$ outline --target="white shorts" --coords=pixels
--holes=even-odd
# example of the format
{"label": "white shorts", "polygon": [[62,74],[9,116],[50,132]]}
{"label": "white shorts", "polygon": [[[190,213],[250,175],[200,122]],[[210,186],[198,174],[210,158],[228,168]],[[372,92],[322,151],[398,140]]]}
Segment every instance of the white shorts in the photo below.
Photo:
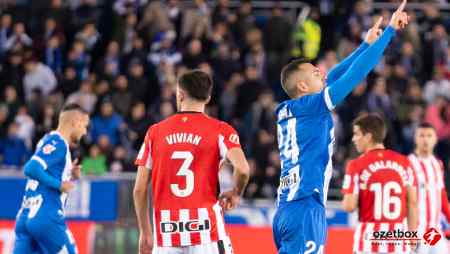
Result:
{"label": "white shorts", "polygon": [[425,244],[420,244],[420,245],[416,251],[412,253],[422,254],[434,254],[449,253],[448,245],[447,241],[448,240],[443,237],[435,244],[437,245],[432,246]]}
{"label": "white shorts", "polygon": [[155,246],[153,249],[152,254],[233,254],[233,250],[230,241],[221,241],[217,242],[214,242],[207,244],[189,246],[177,247],[159,247]]}

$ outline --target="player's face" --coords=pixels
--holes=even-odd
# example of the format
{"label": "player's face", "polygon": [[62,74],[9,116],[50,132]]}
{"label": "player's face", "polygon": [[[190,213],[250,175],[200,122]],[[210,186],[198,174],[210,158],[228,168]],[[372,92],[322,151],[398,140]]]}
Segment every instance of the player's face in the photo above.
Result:
{"label": "player's face", "polygon": [[324,88],[325,84],[325,78],[324,74],[320,71],[320,69],[313,65],[309,63],[305,63],[301,67],[306,74],[306,78],[305,80],[308,87],[308,93],[315,93],[319,92]]}
{"label": "player's face", "polygon": [[79,142],[81,138],[85,135],[86,135],[88,126],[89,124],[89,116],[86,114],[78,114],[77,121],[75,121],[74,126],[74,131],[72,137],[72,142]]}
{"label": "player's face", "polygon": [[368,139],[367,135],[364,135],[359,126],[355,125],[353,127],[353,134],[352,141],[354,144],[358,152],[361,153],[365,152],[368,143]]}
{"label": "player's face", "polygon": [[415,138],[416,148],[421,151],[427,153],[431,154],[437,142],[437,136],[435,130],[432,128],[418,128],[415,134]]}

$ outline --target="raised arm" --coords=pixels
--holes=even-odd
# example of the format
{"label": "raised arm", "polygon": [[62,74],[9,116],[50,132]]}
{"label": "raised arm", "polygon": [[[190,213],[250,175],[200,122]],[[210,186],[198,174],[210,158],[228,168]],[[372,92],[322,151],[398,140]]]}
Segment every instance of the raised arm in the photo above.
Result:
{"label": "raised arm", "polygon": [[[406,4],[406,0],[404,0],[400,6],[392,16],[389,25],[378,39],[358,56],[349,67],[335,82],[329,83],[328,91],[332,104],[336,105],[342,101],[367,75],[375,66],[379,61],[382,56],[385,49],[394,35],[395,35],[395,31],[405,27],[408,23],[408,17],[404,10]],[[381,18],[371,30],[376,33],[378,33],[381,22]]]}
{"label": "raised arm", "polygon": [[361,45],[348,56],[338,64],[335,66],[328,72],[327,77],[327,81],[328,83],[332,83],[336,81],[349,67],[358,56],[365,50],[369,47],[369,42],[368,44],[365,40]]}

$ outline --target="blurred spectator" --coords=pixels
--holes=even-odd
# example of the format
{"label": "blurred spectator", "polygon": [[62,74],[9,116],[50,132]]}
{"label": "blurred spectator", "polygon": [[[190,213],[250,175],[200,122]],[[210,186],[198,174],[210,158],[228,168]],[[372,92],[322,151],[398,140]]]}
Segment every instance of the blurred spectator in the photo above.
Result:
{"label": "blurred spectator", "polygon": [[424,47],[424,58],[423,58],[425,69],[424,69],[427,80],[431,77],[433,70],[434,66],[443,65],[447,63],[447,50],[449,46],[449,42],[448,35],[446,31],[444,26],[440,24],[433,25],[432,31],[426,39]]}
{"label": "blurred spectator", "polygon": [[394,120],[394,111],[392,102],[391,98],[387,92],[386,87],[386,80],[383,78],[377,78],[375,82],[371,91],[369,92],[367,100],[367,107],[369,112],[376,112],[380,114],[386,118],[390,120]]}
{"label": "blurred spectator", "polygon": [[127,116],[130,111],[132,103],[133,103],[133,96],[131,91],[129,90],[128,85],[128,81],[125,75],[119,75],[115,81],[114,86],[115,90],[112,94],[111,99],[115,110],[122,116]]}
{"label": "blurred spectator", "polygon": [[24,73],[23,62],[23,58],[21,52],[14,51],[9,53],[7,56],[7,61],[5,65],[0,72],[2,84],[10,84],[14,86],[20,97],[23,98],[24,96],[23,81]]}
{"label": "blurred spectator", "polygon": [[252,103],[256,101],[260,93],[265,87],[265,86],[259,78],[258,73],[256,68],[252,66],[247,66],[245,74],[245,81],[241,84],[237,90],[237,97],[235,107],[235,115],[238,119],[242,119],[251,107]]}
{"label": "blurred spectator", "polygon": [[92,145],[89,149],[89,156],[83,159],[81,165],[83,174],[90,175],[104,175],[107,171],[106,157],[101,152],[98,146],[96,145]]}
{"label": "blurred spectator", "polygon": [[449,100],[450,100],[450,81],[444,77],[443,72],[443,70],[439,68],[435,68],[433,79],[426,82],[424,89],[424,93],[423,96],[427,103],[430,104],[434,102],[438,96],[442,96]]}
{"label": "blurred spectator", "polygon": [[12,22],[12,18],[10,14],[9,14],[6,13],[1,16],[0,25],[0,54],[1,58],[3,58],[4,50],[6,50],[6,44],[10,35],[11,31]]}
{"label": "blurred spectator", "polygon": [[29,115],[28,110],[26,106],[21,106],[18,111],[16,116],[15,117],[14,122],[17,123],[18,127],[16,134],[17,136],[23,140],[28,148],[31,149],[34,136],[35,126],[35,122],[31,116]]}
{"label": "blurred spectator", "polygon": [[104,66],[110,65],[111,67],[111,73],[114,77],[120,74],[121,67],[120,60],[120,47],[118,42],[116,41],[110,41],[107,47],[106,52],[102,59],[98,62],[99,68],[97,68],[101,71]]}
{"label": "blurred spectator", "polygon": [[110,170],[112,173],[129,172],[135,172],[135,168],[134,164],[130,162],[127,158],[127,152],[125,148],[121,146],[119,146],[114,149],[112,161],[109,164]]}
{"label": "blurred spectator", "polygon": [[82,80],[83,80],[88,77],[88,72],[90,65],[91,58],[89,54],[86,52],[86,48],[84,43],[81,41],[75,41],[71,49],[68,54],[67,59],[68,63],[67,64],[74,67],[76,71],[76,75],[77,79]]}
{"label": "blurred spectator", "polygon": [[14,25],[13,32],[9,38],[8,36],[8,38],[4,45],[4,50],[7,51],[14,49],[21,49],[24,47],[29,47],[31,46],[33,41],[32,40],[28,34],[26,34],[25,27],[24,23],[19,22]]}
{"label": "blurred spectator", "polygon": [[100,110],[100,114],[93,117],[91,123],[90,135],[94,143],[98,143],[99,138],[101,135],[105,135],[108,138],[111,145],[115,145],[120,143],[120,131],[124,128],[123,124],[123,120],[121,116],[120,116],[114,111],[113,106],[111,102],[106,100],[102,102]]}
{"label": "blurred spectator", "polygon": [[425,120],[432,125],[436,130],[439,140],[450,140],[450,104],[445,98],[441,96],[437,96],[432,104],[429,105],[426,110]]}
{"label": "blurred spectator", "polygon": [[128,74],[129,74],[128,81],[129,86],[129,90],[132,94],[133,98],[139,101],[143,101],[146,105],[150,105],[152,101],[153,101],[159,96],[160,92],[160,87],[158,83],[154,81],[150,82],[144,75],[144,67],[140,61],[135,59],[130,62]]}
{"label": "blurred spectator", "polygon": [[219,79],[223,82],[227,81],[233,73],[240,71],[240,65],[237,60],[233,58],[233,53],[232,53],[229,45],[225,43],[220,43],[216,52],[216,53],[211,60],[211,64],[215,74],[215,77]]}
{"label": "blurred spectator", "polygon": [[398,59],[400,65],[402,65],[405,70],[407,75],[410,76],[418,76],[421,72],[421,60],[418,54],[414,51],[414,47],[412,43],[407,41],[405,42],[404,42],[402,46],[400,55]]}
{"label": "blurred spectator", "polygon": [[69,96],[67,97],[66,102],[67,103],[74,103],[80,105],[85,111],[89,113],[93,113],[97,101],[97,97],[95,93],[93,91],[93,86],[90,80],[85,80],[81,82],[81,84],[79,90],[73,93]]}
{"label": "blurred spectator", "polygon": [[31,94],[34,90],[39,90],[44,97],[49,94],[55,89],[57,85],[57,81],[55,76],[51,69],[47,66],[33,58],[30,59],[25,62],[25,69],[26,73],[24,77],[23,81],[25,96],[26,100],[30,100]]}
{"label": "blurred spectator", "polygon": [[76,70],[74,66],[67,66],[65,70],[64,71],[64,75],[60,80],[58,83],[59,85],[59,90],[63,93],[64,97],[66,97],[73,93],[78,89],[80,82],[80,81],[77,77],[77,75]]}
{"label": "blurred spectator", "polygon": [[18,96],[16,89],[12,86],[6,86],[5,90],[4,91],[4,97],[2,98],[5,106],[6,106],[10,116],[15,116],[23,102],[22,102]]}
{"label": "blurred spectator", "polygon": [[232,15],[229,21],[232,25],[232,30],[238,46],[242,49],[245,45],[245,38],[249,30],[255,27],[255,19],[252,13],[252,8],[251,1],[247,0],[242,1],[239,7],[238,12],[236,16]]}
{"label": "blurred spectator", "polygon": [[57,127],[58,116],[53,105],[49,104],[45,104],[45,105],[43,109],[38,118],[36,129],[36,135],[37,137],[41,137],[53,130]]}
{"label": "blurred spectator", "polygon": [[0,139],[6,136],[10,120],[8,119],[12,117],[10,116],[8,111],[8,107],[5,105],[0,104]]}
{"label": "blurred spectator", "polygon": [[62,49],[60,44],[60,40],[57,36],[53,36],[48,39],[45,51],[44,63],[51,68],[51,69],[54,73],[58,75],[62,74],[63,62],[63,54]]}
{"label": "blurred spectator", "polygon": [[6,137],[0,139],[0,165],[3,167],[14,168],[19,169],[27,161],[31,154],[29,150],[26,145],[24,140],[18,136],[18,130],[19,126],[15,123],[11,123],[8,128],[8,133]]}
{"label": "blurred spectator", "polygon": [[128,138],[134,150],[139,151],[142,141],[145,137],[148,128],[149,128],[151,121],[146,113],[146,108],[144,103],[138,102],[133,106],[131,111],[131,115],[128,120]]}
{"label": "blurred spectator", "polygon": [[173,31],[169,31],[160,34],[152,44],[150,54],[148,55],[148,59],[153,65],[157,66],[162,63],[173,65],[178,64],[182,60],[182,56],[178,50],[174,47],[173,42],[175,38],[175,35]]}
{"label": "blurred spectator", "polygon": [[137,21],[138,19],[136,14],[132,13],[131,13],[126,16],[124,21],[122,23],[124,24],[119,24],[119,28],[117,28],[114,37],[119,43],[122,50],[125,54],[130,53],[133,47],[133,42],[134,40],[138,35],[136,31]]}
{"label": "blurred spectator", "polygon": [[80,41],[83,42],[87,50],[90,51],[93,49],[100,38],[100,35],[96,28],[95,23],[90,22],[85,24],[82,30],[75,35],[75,38]]}
{"label": "blurred spectator", "polygon": [[188,44],[187,50],[183,55],[182,59],[183,58],[182,62],[187,68],[192,69],[198,68],[199,64],[205,61],[206,59],[205,55],[203,54],[202,43],[201,41],[197,39],[192,39]]}
{"label": "blurred spectator", "polygon": [[173,25],[170,20],[168,13],[167,6],[161,1],[153,1],[144,9],[142,20],[139,22],[138,27],[141,37],[148,41],[153,41],[155,36],[159,33],[167,32],[174,29]]}
{"label": "blurred spectator", "polygon": [[212,24],[215,25],[220,22],[224,22],[226,23],[231,20],[233,15],[234,17],[234,13],[231,12],[229,8],[229,0],[218,0],[216,4],[212,13]]}
{"label": "blurred spectator", "polygon": [[354,26],[357,24],[361,26],[363,31],[367,31],[372,25],[372,20],[370,12],[370,7],[368,2],[363,0],[360,0],[356,2],[354,6],[354,10],[348,21],[350,27]]}

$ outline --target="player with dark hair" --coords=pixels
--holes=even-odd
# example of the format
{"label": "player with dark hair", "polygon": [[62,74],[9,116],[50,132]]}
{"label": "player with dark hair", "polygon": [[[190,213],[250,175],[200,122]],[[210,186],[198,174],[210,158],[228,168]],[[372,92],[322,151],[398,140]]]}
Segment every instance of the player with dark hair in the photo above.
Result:
{"label": "player with dark hair", "polygon": [[[174,253],[211,254],[232,253],[231,242],[225,231],[222,208],[226,210],[234,208],[238,204],[249,177],[249,166],[240,145],[238,134],[230,125],[207,116],[204,112],[205,106],[210,100],[213,83],[210,76],[202,71],[196,70],[183,74],[178,80],[176,93],[178,113],[150,127],[148,131],[136,161],[138,169],[134,192],[134,202],[140,231],[139,250],[141,254],[151,253],[152,249],[154,254],[170,254]],[[224,162],[231,164],[234,169],[234,188],[230,191],[224,192],[218,198],[218,172]],[[148,197],[148,190],[151,182],[152,187],[153,217],[153,231],[150,225]]]}
{"label": "player with dark hair", "polygon": [[442,237],[441,216],[441,212],[450,223],[450,207],[444,181],[444,168],[443,164],[433,153],[435,147],[437,143],[437,136],[436,131],[433,126],[427,123],[421,123],[415,131],[415,151],[408,156],[415,174],[418,185],[418,211],[419,217],[418,230],[419,238],[428,232],[440,234],[442,238],[432,245],[428,244],[420,244],[417,253],[424,254],[431,254],[448,253],[448,249],[445,237]]}
{"label": "player with dark hair", "polygon": [[80,178],[80,168],[75,159],[72,163],[69,145],[77,142],[86,134],[90,116],[78,105],[70,104],[63,108],[59,116],[59,121],[57,129],[45,135],[38,143],[34,154],[24,167],[24,172],[28,179],[22,204],[17,216],[15,229],[16,237],[13,254],[48,253],[63,253],[76,254],[77,250],[73,237],[64,220],[64,208],[68,192],[73,189],[75,184],[70,181]]}
{"label": "player with dark hair", "polygon": [[383,53],[396,31],[407,25],[408,21],[408,16],[403,10],[406,4],[405,0],[392,16],[388,27],[382,33],[381,26],[382,18],[380,18],[368,32],[364,42],[349,56],[329,72],[327,78],[322,74],[318,68],[309,63],[299,60],[293,61],[284,67],[281,74],[282,87],[291,99],[283,102],[276,108],[278,136],[278,145],[280,152],[281,167],[280,184],[278,190],[278,206],[273,222],[273,232],[276,245],[280,253],[323,253],[327,229],[325,211],[328,187],[332,172],[332,158],[334,142],[333,120],[331,111],[363,80],[379,61]]}
{"label": "player with dark hair", "polygon": [[[383,141],[386,135],[386,127],[382,118],[375,114],[359,116],[353,123],[353,136],[352,140],[358,152],[363,153],[361,156],[349,162],[347,167],[342,190],[344,197],[342,202],[344,210],[351,212],[358,208],[359,218],[359,223],[355,231],[353,253],[409,253],[409,246],[400,238],[400,243],[394,242],[377,242],[375,232],[412,231],[417,229],[417,201],[414,175],[407,158],[401,154],[384,148]],[[403,222],[407,218],[408,226]]]}

